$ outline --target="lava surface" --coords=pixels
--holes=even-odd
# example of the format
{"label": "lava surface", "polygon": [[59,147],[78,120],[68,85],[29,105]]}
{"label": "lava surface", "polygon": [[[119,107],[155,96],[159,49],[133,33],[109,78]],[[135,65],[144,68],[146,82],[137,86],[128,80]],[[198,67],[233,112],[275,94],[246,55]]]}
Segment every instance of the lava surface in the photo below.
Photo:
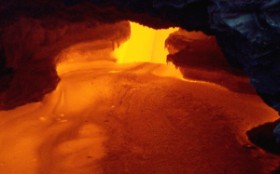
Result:
{"label": "lava surface", "polygon": [[[46,95],[41,102],[32,103],[7,111],[0,111],[0,173],[11,174],[19,174],[23,171],[29,174],[87,174],[91,173],[118,174],[128,173],[135,174],[151,173],[166,174],[204,173],[211,174],[228,174],[268,173],[277,168],[279,158],[260,149],[251,144],[246,136],[246,131],[266,122],[276,121],[277,115],[272,109],[265,105],[257,95],[234,92],[216,84],[188,79],[183,80],[173,76],[173,72],[169,74],[168,65],[149,63],[118,64],[112,56],[112,46],[106,42],[96,41],[91,48],[91,54],[76,51],[73,59],[66,59],[56,66],[61,80],[56,90]],[[74,59],[83,55],[84,59]],[[88,57],[92,57],[89,63]]]}

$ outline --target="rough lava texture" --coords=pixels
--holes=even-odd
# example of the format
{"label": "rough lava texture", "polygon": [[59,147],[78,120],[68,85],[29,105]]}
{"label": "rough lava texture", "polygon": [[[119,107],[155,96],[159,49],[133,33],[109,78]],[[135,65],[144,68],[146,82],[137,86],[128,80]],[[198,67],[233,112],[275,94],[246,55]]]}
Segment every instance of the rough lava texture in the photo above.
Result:
{"label": "rough lava texture", "polygon": [[[86,36],[86,33],[94,32],[99,24],[124,20],[133,20],[155,28],[165,28],[169,26],[179,26],[189,31],[198,30],[216,37],[219,45],[231,65],[237,67],[241,67],[250,78],[251,83],[266,103],[280,112],[280,61],[278,57],[280,53],[280,0],[257,1],[245,0],[237,0],[233,1],[227,0],[68,0],[60,1],[28,0],[24,1],[16,0],[7,1],[1,0],[0,14],[0,86],[1,108],[12,108],[31,101],[39,100],[49,91],[54,89],[58,81],[55,68],[55,62],[54,58],[61,50],[79,42],[98,37],[98,35]],[[124,38],[116,38],[117,41]]]}
{"label": "rough lava texture", "polygon": [[166,41],[165,43],[169,53],[167,57],[167,61],[173,63],[177,67],[178,67],[185,78],[190,79],[207,82],[214,83],[224,87],[228,89],[239,93],[250,94],[254,94],[256,93],[254,89],[251,85],[248,85],[248,79],[242,70],[238,69],[231,65],[225,58],[221,50],[217,44],[217,42],[214,36],[208,36],[200,32],[189,32],[185,30],[179,30],[179,31],[172,33]]}

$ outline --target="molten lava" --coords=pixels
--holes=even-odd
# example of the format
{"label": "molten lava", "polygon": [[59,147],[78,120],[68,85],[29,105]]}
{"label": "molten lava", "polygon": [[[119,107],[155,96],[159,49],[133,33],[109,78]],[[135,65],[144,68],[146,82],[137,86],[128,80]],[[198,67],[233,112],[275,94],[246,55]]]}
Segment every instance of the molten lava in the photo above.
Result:
{"label": "molten lava", "polygon": [[259,157],[265,152],[254,151],[255,154],[244,150],[243,144],[249,144],[244,132],[253,127],[267,121],[273,121],[278,115],[267,106],[255,95],[247,95],[224,90],[208,83],[195,83],[181,80],[181,73],[173,67],[165,64],[167,52],[164,48],[164,42],[170,33],[177,29],[155,30],[141,26],[135,23],[131,23],[131,38],[116,50],[117,64],[112,55],[112,40],[99,40],[87,43],[78,44],[62,51],[58,58],[57,70],[61,80],[55,91],[46,95],[43,101],[29,104],[7,111],[0,111],[0,174],[19,174],[23,173],[34,174],[114,174],[157,173],[166,174],[201,173],[214,174],[227,172],[229,168],[232,173],[244,174],[257,172],[263,164]]}

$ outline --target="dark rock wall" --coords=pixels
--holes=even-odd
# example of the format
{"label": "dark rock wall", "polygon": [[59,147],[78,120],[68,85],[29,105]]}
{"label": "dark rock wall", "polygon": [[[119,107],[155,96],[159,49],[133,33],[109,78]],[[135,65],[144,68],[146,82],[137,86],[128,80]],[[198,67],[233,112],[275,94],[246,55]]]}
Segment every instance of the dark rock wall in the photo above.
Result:
{"label": "dark rock wall", "polygon": [[248,94],[255,94],[255,90],[248,83],[249,81],[243,71],[231,65],[233,64],[238,64],[234,62],[228,62],[225,58],[214,36],[208,36],[200,32],[188,32],[184,30],[179,30],[178,32],[172,33],[166,41],[166,44],[169,51],[169,55],[167,57],[167,61],[172,63],[180,69],[185,78],[207,82],[215,83],[228,89],[236,92]]}
{"label": "dark rock wall", "polygon": [[[158,0],[66,0],[62,1],[28,0],[23,1],[17,0],[8,1],[0,0],[0,71],[2,98],[2,106],[16,106],[29,101],[10,104],[20,100],[16,98],[25,91],[40,91],[35,98],[28,101],[37,100],[47,92],[55,88],[58,78],[55,71],[55,63],[53,58],[62,49],[87,39],[96,39],[99,35],[86,36],[77,31],[86,31],[95,30],[97,25],[126,19],[134,20],[154,28],[165,28],[169,26],[179,26],[190,31],[198,30],[215,36],[229,63],[234,67],[242,67],[251,80],[251,84],[269,105],[280,111],[280,62],[279,58],[280,34],[280,0],[261,1],[241,0]],[[21,78],[35,75],[30,81],[35,79],[41,83],[26,86],[25,82]]]}
{"label": "dark rock wall", "polygon": [[217,39],[227,58],[231,61],[236,61],[241,65],[243,69],[250,78],[250,81],[257,91],[269,105],[279,111],[280,111],[280,65],[279,53],[280,39],[280,10],[280,1],[275,0],[267,1],[247,1],[240,0],[236,1],[216,1],[209,9],[210,19],[210,24],[215,33]]}
{"label": "dark rock wall", "polygon": [[1,74],[0,77],[1,81],[0,90],[1,108],[8,109],[30,102],[41,100],[44,95],[55,88],[59,80],[56,71],[56,56],[63,50],[77,43],[93,41],[101,39],[105,39],[114,42],[120,42],[125,39],[129,34],[128,22],[121,22],[109,25],[110,24],[92,23],[88,23],[84,21],[78,22],[67,22],[54,19],[47,19],[50,24],[52,24],[52,20],[56,23],[56,26],[49,26],[40,20],[31,18],[22,17],[10,25],[3,27],[2,32],[2,56],[0,70]]}

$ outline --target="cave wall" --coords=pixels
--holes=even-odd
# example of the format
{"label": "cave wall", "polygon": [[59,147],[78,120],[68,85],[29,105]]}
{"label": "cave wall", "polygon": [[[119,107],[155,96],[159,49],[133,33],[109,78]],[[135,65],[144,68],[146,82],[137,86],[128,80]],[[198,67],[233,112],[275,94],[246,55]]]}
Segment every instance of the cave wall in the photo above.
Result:
{"label": "cave wall", "polygon": [[[261,1],[246,1],[242,0],[232,1],[208,0],[105,0],[69,0],[59,1],[27,0],[23,2],[18,0],[8,1],[1,0],[0,15],[0,52],[1,104],[1,108],[11,108],[32,101],[36,101],[43,97],[45,93],[55,88],[58,78],[56,74],[54,57],[63,49],[71,45],[85,40],[108,36],[117,40],[123,40],[125,35],[119,38],[108,34],[101,36],[96,32],[98,26],[122,20],[133,20],[154,28],[165,28],[169,26],[179,26],[189,31],[198,30],[216,37],[219,45],[231,65],[237,68],[241,67],[250,78],[251,83],[266,102],[280,112],[280,61],[278,57],[280,41],[279,36],[280,29],[279,0]],[[117,28],[121,31],[130,33],[121,27]],[[25,96],[29,96],[29,100],[24,100]],[[35,79],[39,83],[32,83]]]}
{"label": "cave wall", "polygon": [[[56,56],[63,50],[77,43],[99,40],[107,40],[110,42],[121,42],[127,38],[129,34],[129,26],[128,22],[123,22],[108,24],[100,23],[96,21],[65,22],[66,21],[53,18],[48,21],[24,17],[20,17],[13,23],[2,28],[2,54],[3,62],[0,67],[3,74],[0,75],[1,83],[0,101],[1,101],[0,107],[4,109],[9,109],[27,103],[41,100],[44,95],[56,88],[59,78],[56,71]],[[54,23],[55,23],[55,26],[49,26]]]}
{"label": "cave wall", "polygon": [[208,82],[221,86],[235,92],[247,94],[255,94],[255,90],[252,86],[248,84],[249,80],[245,73],[240,68],[238,62],[230,62],[226,60],[222,52],[220,47],[218,46],[216,38],[213,36],[206,35],[201,32],[189,32],[185,30],[179,30],[179,31],[172,33],[166,41],[166,44],[170,54],[166,57],[168,62],[172,62],[181,72],[186,79],[190,79],[199,81]]}
{"label": "cave wall", "polygon": [[279,112],[280,110],[280,75],[280,64],[279,53],[280,39],[279,41],[280,33],[280,17],[279,9],[280,1],[276,0],[266,1],[244,1],[240,0],[238,1],[230,1],[224,2],[218,1],[209,8],[210,20],[210,24],[213,29],[215,29],[215,35],[227,59],[231,60],[235,60],[241,65],[243,69],[250,78],[250,81],[265,102],[271,106]]}

